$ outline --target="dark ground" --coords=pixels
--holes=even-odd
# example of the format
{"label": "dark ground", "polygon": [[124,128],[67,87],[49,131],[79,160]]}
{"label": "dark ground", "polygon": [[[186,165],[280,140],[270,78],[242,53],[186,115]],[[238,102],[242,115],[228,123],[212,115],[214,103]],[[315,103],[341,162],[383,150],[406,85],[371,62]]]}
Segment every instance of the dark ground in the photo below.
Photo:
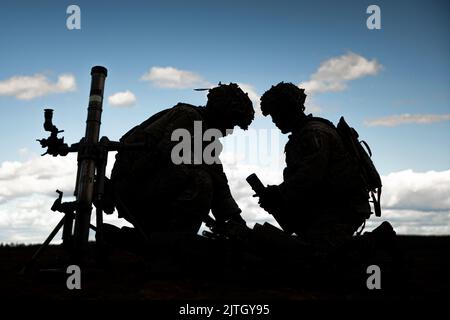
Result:
{"label": "dark ground", "polygon": [[[261,266],[258,261],[248,264],[246,269],[236,265],[224,266],[227,261],[212,261],[208,254],[201,253],[197,256],[181,257],[181,263],[166,260],[149,259],[123,250],[115,250],[111,253],[109,267],[101,268],[92,266],[82,269],[82,290],[68,290],[66,286],[67,275],[64,271],[37,271],[37,269],[67,267],[65,253],[60,246],[50,246],[40,258],[34,271],[26,275],[19,275],[18,272],[35,251],[38,246],[0,246],[0,300],[24,301],[29,300],[158,300],[222,301],[227,300],[239,301],[334,300],[397,300],[448,299],[450,295],[450,282],[449,278],[450,262],[450,236],[399,236],[397,242],[398,251],[402,253],[400,261],[394,267],[388,267],[389,271],[381,274],[382,290],[368,290],[366,286],[367,273],[363,266],[355,266],[343,274],[323,268],[293,271],[284,274],[283,270],[288,270],[289,261],[277,263],[275,268]],[[182,272],[177,265],[183,265]]]}

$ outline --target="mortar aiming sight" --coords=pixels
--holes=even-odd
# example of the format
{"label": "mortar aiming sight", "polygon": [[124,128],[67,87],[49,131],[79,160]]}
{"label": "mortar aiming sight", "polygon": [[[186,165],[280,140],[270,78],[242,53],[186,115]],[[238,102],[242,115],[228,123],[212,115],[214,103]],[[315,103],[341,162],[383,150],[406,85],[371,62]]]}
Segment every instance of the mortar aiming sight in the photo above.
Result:
{"label": "mortar aiming sight", "polygon": [[53,109],[44,109],[44,119],[45,117],[44,125],[44,130],[50,132],[50,136],[46,139],[37,139],[40,143],[42,148],[47,148],[47,150],[43,155],[49,154],[55,157],[58,155],[64,156],[68,154],[69,150],[68,145],[64,143],[64,138],[58,138],[58,134],[65,131],[64,130],[60,130],[54,125],[52,121],[53,115]]}
{"label": "mortar aiming sight", "polygon": [[48,131],[52,133],[57,133],[55,134],[65,131],[63,130],[58,130],[58,128],[52,123],[53,113],[53,109],[44,109],[44,115],[45,119],[44,126],[45,131]]}

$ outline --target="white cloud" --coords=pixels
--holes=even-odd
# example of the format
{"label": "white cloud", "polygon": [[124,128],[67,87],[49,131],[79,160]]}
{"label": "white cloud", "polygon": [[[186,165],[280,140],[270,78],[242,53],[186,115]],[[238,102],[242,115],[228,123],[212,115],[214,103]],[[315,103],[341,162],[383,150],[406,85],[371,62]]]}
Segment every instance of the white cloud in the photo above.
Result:
{"label": "white cloud", "polygon": [[108,97],[108,101],[111,106],[118,107],[128,107],[133,106],[136,102],[136,97],[131,91],[127,90],[123,92],[118,92]]}
{"label": "white cloud", "polygon": [[382,65],[375,60],[369,60],[364,57],[354,53],[350,52],[346,54],[329,59],[321,63],[319,69],[312,75],[308,81],[300,83],[298,87],[305,88],[307,94],[311,95],[316,93],[341,91],[347,88],[347,82],[370,75],[376,75],[382,69]]}
{"label": "white cloud", "polygon": [[76,88],[76,82],[75,77],[71,74],[63,74],[59,75],[57,81],[53,83],[43,74],[36,74],[31,76],[14,76],[8,79],[0,81],[0,96],[13,96],[21,100],[28,100],[45,95],[53,93],[60,93],[74,91]]}
{"label": "white cloud", "polygon": [[400,115],[394,115],[377,119],[367,120],[363,123],[368,126],[384,126],[391,127],[400,125],[413,123],[418,124],[429,124],[437,122],[450,121],[450,114],[444,114],[440,115],[436,114],[424,114],[426,115],[418,114],[414,115],[408,114],[402,114]]}
{"label": "white cloud", "polygon": [[209,87],[211,85],[199,75],[195,73],[190,71],[177,69],[173,67],[167,66],[169,67],[153,67],[146,73],[141,77],[141,80],[149,81],[153,84],[158,87],[165,88],[180,89],[193,88],[199,86],[205,86]]}

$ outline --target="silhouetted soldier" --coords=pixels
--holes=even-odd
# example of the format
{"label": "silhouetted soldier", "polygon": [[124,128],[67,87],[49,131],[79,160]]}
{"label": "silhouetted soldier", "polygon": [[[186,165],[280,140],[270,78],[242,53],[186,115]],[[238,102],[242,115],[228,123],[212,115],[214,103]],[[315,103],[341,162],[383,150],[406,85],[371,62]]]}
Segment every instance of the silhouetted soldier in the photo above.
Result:
{"label": "silhouetted soldier", "polygon": [[370,215],[370,207],[366,190],[356,168],[352,164],[341,139],[333,124],[325,119],[313,117],[304,113],[304,104],[306,97],[304,90],[290,83],[282,82],[265,92],[261,99],[261,109],[264,116],[270,115],[275,125],[284,133],[291,133],[285,147],[286,167],[283,172],[283,183],[277,186],[269,186],[260,198],[260,206],[273,215],[285,231],[297,233],[305,239],[314,243],[335,243],[348,238],[357,230]]}
{"label": "silhouetted soldier", "polygon": [[133,217],[147,234],[154,232],[184,232],[197,234],[203,220],[211,210],[218,223],[229,219],[245,224],[240,215],[241,211],[231,194],[226,176],[220,163],[208,164],[204,162],[200,164],[188,163],[175,164],[171,156],[174,147],[179,141],[172,141],[172,134],[177,129],[186,129],[190,133],[192,156],[195,152],[194,121],[201,121],[201,153],[210,142],[203,141],[203,133],[208,129],[218,129],[225,135],[227,130],[237,126],[246,130],[254,118],[254,111],[251,100],[236,84],[220,85],[209,90],[206,107],[199,107],[183,103],[157,113],[125,134],[120,141],[127,143],[144,142],[150,147],[146,150],[118,152],[111,177],[118,214],[133,223]]}

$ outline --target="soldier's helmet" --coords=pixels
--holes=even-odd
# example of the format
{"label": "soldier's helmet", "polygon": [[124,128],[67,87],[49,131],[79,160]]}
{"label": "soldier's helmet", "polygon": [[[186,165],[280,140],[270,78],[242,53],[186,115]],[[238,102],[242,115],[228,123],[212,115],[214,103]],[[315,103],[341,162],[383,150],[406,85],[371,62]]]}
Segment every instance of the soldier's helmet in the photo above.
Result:
{"label": "soldier's helmet", "polygon": [[264,116],[266,116],[275,112],[286,114],[292,114],[292,112],[302,112],[303,114],[305,108],[304,105],[306,98],[305,90],[300,88],[292,83],[287,83],[281,82],[274,86],[273,86],[262,95],[261,99],[261,110]]}
{"label": "soldier's helmet", "polygon": [[218,83],[219,85],[209,90],[206,107],[214,111],[218,119],[229,125],[238,125],[241,129],[246,130],[253,120],[255,112],[251,101],[247,94],[235,83],[225,84]]}

